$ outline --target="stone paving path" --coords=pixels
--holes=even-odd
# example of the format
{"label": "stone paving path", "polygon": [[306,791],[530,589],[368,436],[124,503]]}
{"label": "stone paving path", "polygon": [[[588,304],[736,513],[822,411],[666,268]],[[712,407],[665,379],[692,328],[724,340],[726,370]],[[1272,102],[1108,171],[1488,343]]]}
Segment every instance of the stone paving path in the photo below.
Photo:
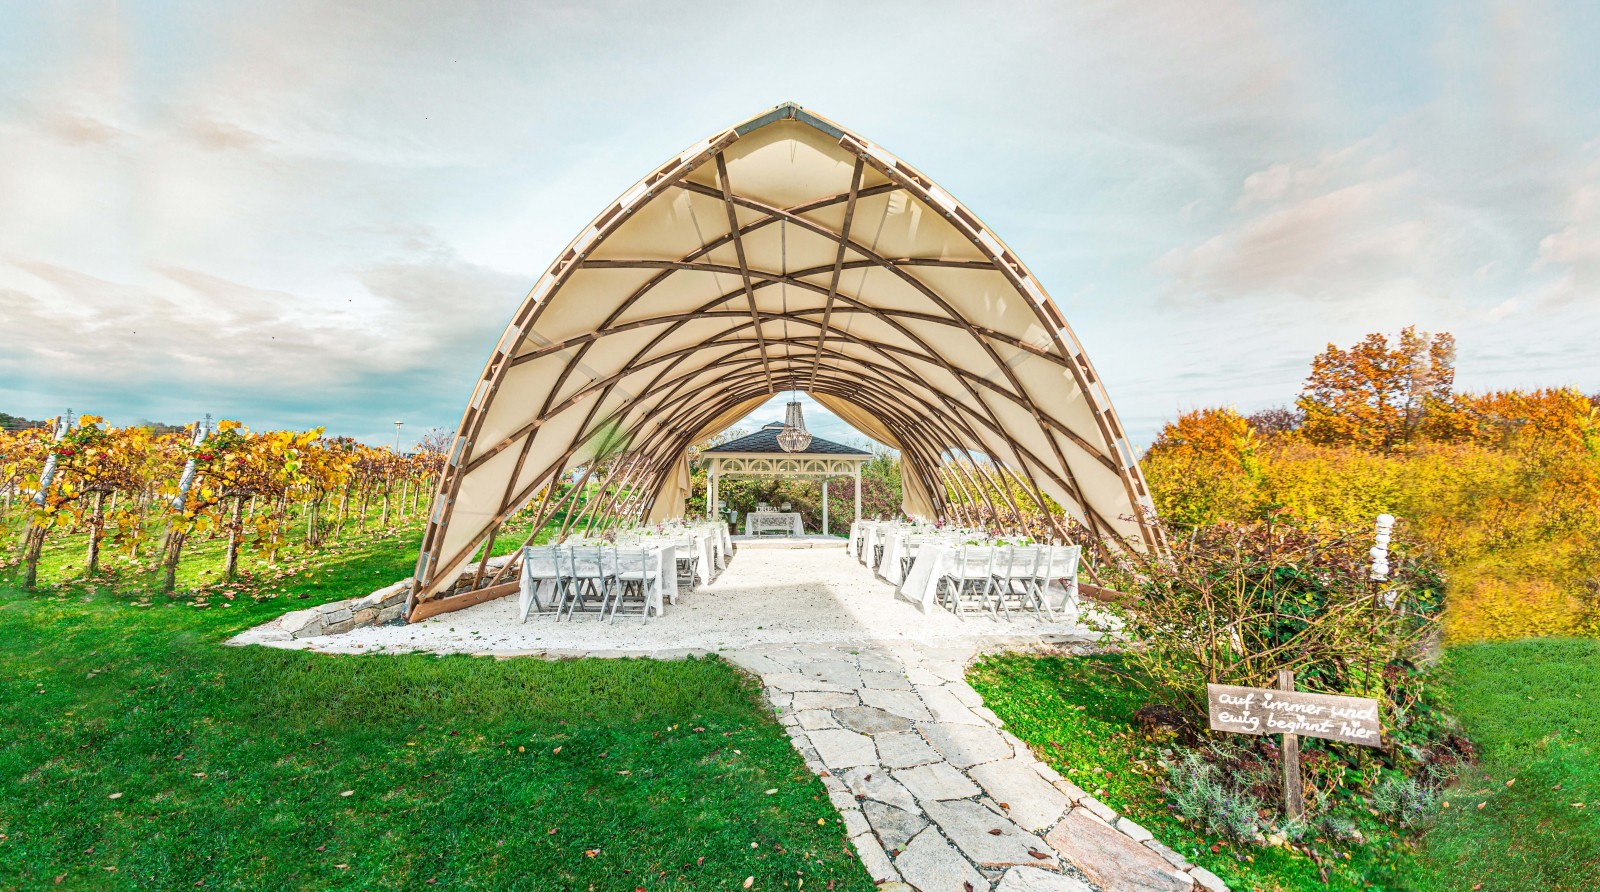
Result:
{"label": "stone paving path", "polygon": [[1022,741],[1010,734],[963,677],[976,648],[897,643],[779,645],[741,648],[723,655],[761,676],[769,699],[810,768],[821,777],[864,864],[880,888],[946,892],[1225,892],[1225,885],[1037,760]]}

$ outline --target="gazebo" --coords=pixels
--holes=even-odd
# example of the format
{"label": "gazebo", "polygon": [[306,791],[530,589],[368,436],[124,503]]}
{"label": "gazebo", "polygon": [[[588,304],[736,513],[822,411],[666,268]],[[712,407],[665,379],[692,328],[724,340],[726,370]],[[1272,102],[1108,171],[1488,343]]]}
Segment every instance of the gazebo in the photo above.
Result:
{"label": "gazebo", "polygon": [[811,435],[804,448],[792,451],[784,448],[778,439],[785,427],[784,422],[772,422],[754,433],[702,450],[701,457],[707,467],[707,488],[706,501],[708,512],[714,510],[719,498],[719,484],[722,478],[732,476],[821,476],[822,515],[823,533],[828,531],[829,507],[828,477],[852,476],[854,486],[854,520],[861,520],[861,465],[872,458],[872,454]]}
{"label": "gazebo", "polygon": [[803,390],[863,435],[900,451],[905,514],[1019,528],[1032,521],[1015,491],[1039,507],[1054,501],[1066,514],[1043,517],[1059,538],[1083,534],[1140,549],[1160,547],[1152,506],[1134,454],[1098,372],[1037,278],[987,225],[925,174],[871,141],[795,104],[784,104],[701,140],[656,168],[604,208],[547,269],[515,312],[468,399],[431,512],[407,603],[412,621],[510,593],[509,564],[494,574],[482,573],[494,540],[520,511],[532,513],[526,541],[584,491],[595,511],[617,519],[652,520],[682,515],[689,489],[688,448],[726,429],[777,393]]}

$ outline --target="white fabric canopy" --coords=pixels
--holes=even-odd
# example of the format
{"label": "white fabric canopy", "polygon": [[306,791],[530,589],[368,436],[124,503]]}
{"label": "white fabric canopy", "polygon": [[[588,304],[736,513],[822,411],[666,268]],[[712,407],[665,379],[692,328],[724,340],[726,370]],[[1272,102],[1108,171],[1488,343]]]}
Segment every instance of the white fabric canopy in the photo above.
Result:
{"label": "white fabric canopy", "polygon": [[607,510],[641,519],[679,514],[687,491],[684,452],[691,444],[730,425],[770,396],[789,389],[805,390],[860,431],[901,451],[907,513],[928,517],[948,515],[950,500],[938,469],[952,461],[994,461],[1096,533],[1142,548],[1157,545],[1144,481],[1098,376],[1062,316],[1021,261],[968,210],[914,168],[860,136],[793,105],[785,105],[697,143],[636,184],[600,214],[542,276],[513,318],[478,383],[462,421],[423,545],[415,589],[424,600],[444,590],[489,533],[554,479],[619,452],[620,496]]}

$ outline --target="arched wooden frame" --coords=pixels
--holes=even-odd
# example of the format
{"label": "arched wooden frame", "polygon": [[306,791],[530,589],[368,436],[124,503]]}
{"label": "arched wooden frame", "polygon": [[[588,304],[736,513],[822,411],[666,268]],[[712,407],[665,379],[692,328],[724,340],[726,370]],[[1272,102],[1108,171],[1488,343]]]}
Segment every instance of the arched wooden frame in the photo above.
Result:
{"label": "arched wooden frame", "polygon": [[[506,567],[485,582],[484,561],[503,522],[533,503],[537,531],[578,489],[558,498],[554,482],[581,468],[585,482],[604,463],[599,491],[586,510],[604,521],[648,515],[685,452],[715,420],[762,396],[793,388],[848,402],[877,419],[903,454],[903,473],[914,476],[937,514],[953,518],[1023,516],[1006,482],[1020,483],[1041,506],[1051,495],[1095,536],[1146,549],[1162,546],[1145,483],[1103,385],[1060,313],[1028,270],[972,213],[904,162],[863,138],[789,103],[701,142],[631,188],[584,231],[541,278],[516,314],[487,365],[462,419],[425,533],[407,614],[412,620],[503,593]],[[848,188],[785,207],[740,190],[730,175],[729,150],[740,140],[779,123],[808,126],[833,140],[850,170]],[[898,194],[932,212],[982,257],[888,256],[854,230],[858,205],[864,199]],[[666,196],[693,196],[719,205],[725,230],[701,236],[699,248],[673,256],[596,256],[641,210]],[[595,329],[552,342],[535,328],[572,276],[585,269],[650,272],[643,283],[622,294]],[[939,268],[996,271],[1028,307],[1043,339],[992,326],[919,276],[919,270]],[[492,442],[479,442],[486,419],[512,369],[556,356],[565,358],[544,396],[520,424]],[[765,229],[777,225],[835,245],[832,263],[789,271],[753,262],[746,244]],[[509,449],[517,454],[494,503],[474,498],[487,519],[444,549],[466,478],[483,473]],[[881,270],[927,303],[926,310],[882,305],[841,285],[846,271]],[[737,283],[697,305],[646,314],[654,291],[677,276]],[[585,359],[613,338],[647,329],[654,334],[609,373],[592,373]],[[1070,394],[1029,391],[1014,366],[1020,359],[1056,367],[1073,382]],[[955,362],[933,343],[930,326],[964,335],[978,361]],[[625,460],[601,463],[585,453],[607,431],[622,433],[628,444]],[[762,292],[775,286],[821,297],[821,306],[761,307]],[[544,441],[530,466],[542,428],[568,413],[582,418],[563,444]],[[1122,496],[1091,498],[1079,478],[1083,473],[1116,475]],[[719,322],[717,334],[685,346],[663,349],[686,325]],[[1049,403],[1084,399],[1094,427],[1070,425]],[[443,598],[479,550],[483,553],[469,591]],[[998,407],[1024,410],[1038,427],[1030,433],[1007,424]],[[857,319],[881,326],[882,336],[865,336],[851,329]],[[837,229],[814,217],[844,205]],[[714,172],[710,183],[689,179],[702,169]],[[989,491],[1001,492],[1007,503],[995,504]]]}

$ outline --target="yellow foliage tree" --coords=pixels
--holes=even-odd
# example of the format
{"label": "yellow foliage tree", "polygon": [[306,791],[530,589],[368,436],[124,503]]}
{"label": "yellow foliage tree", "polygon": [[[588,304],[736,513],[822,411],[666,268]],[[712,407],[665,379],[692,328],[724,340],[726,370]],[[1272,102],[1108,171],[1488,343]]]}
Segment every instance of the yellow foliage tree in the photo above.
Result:
{"label": "yellow foliage tree", "polygon": [[1432,549],[1448,574],[1449,607],[1444,618],[1445,634],[1456,641],[1600,632],[1600,414],[1593,399],[1569,388],[1453,395],[1450,362],[1454,347],[1447,334],[1431,338],[1406,329],[1395,348],[1381,335],[1371,335],[1348,351],[1332,346],[1313,362],[1313,373],[1299,402],[1306,422],[1288,434],[1260,436],[1232,409],[1206,409],[1186,413],[1165,427],[1143,462],[1158,509],[1171,524],[1183,526],[1254,520],[1274,511],[1333,529],[1361,528],[1383,512],[1401,518],[1401,534]]}

